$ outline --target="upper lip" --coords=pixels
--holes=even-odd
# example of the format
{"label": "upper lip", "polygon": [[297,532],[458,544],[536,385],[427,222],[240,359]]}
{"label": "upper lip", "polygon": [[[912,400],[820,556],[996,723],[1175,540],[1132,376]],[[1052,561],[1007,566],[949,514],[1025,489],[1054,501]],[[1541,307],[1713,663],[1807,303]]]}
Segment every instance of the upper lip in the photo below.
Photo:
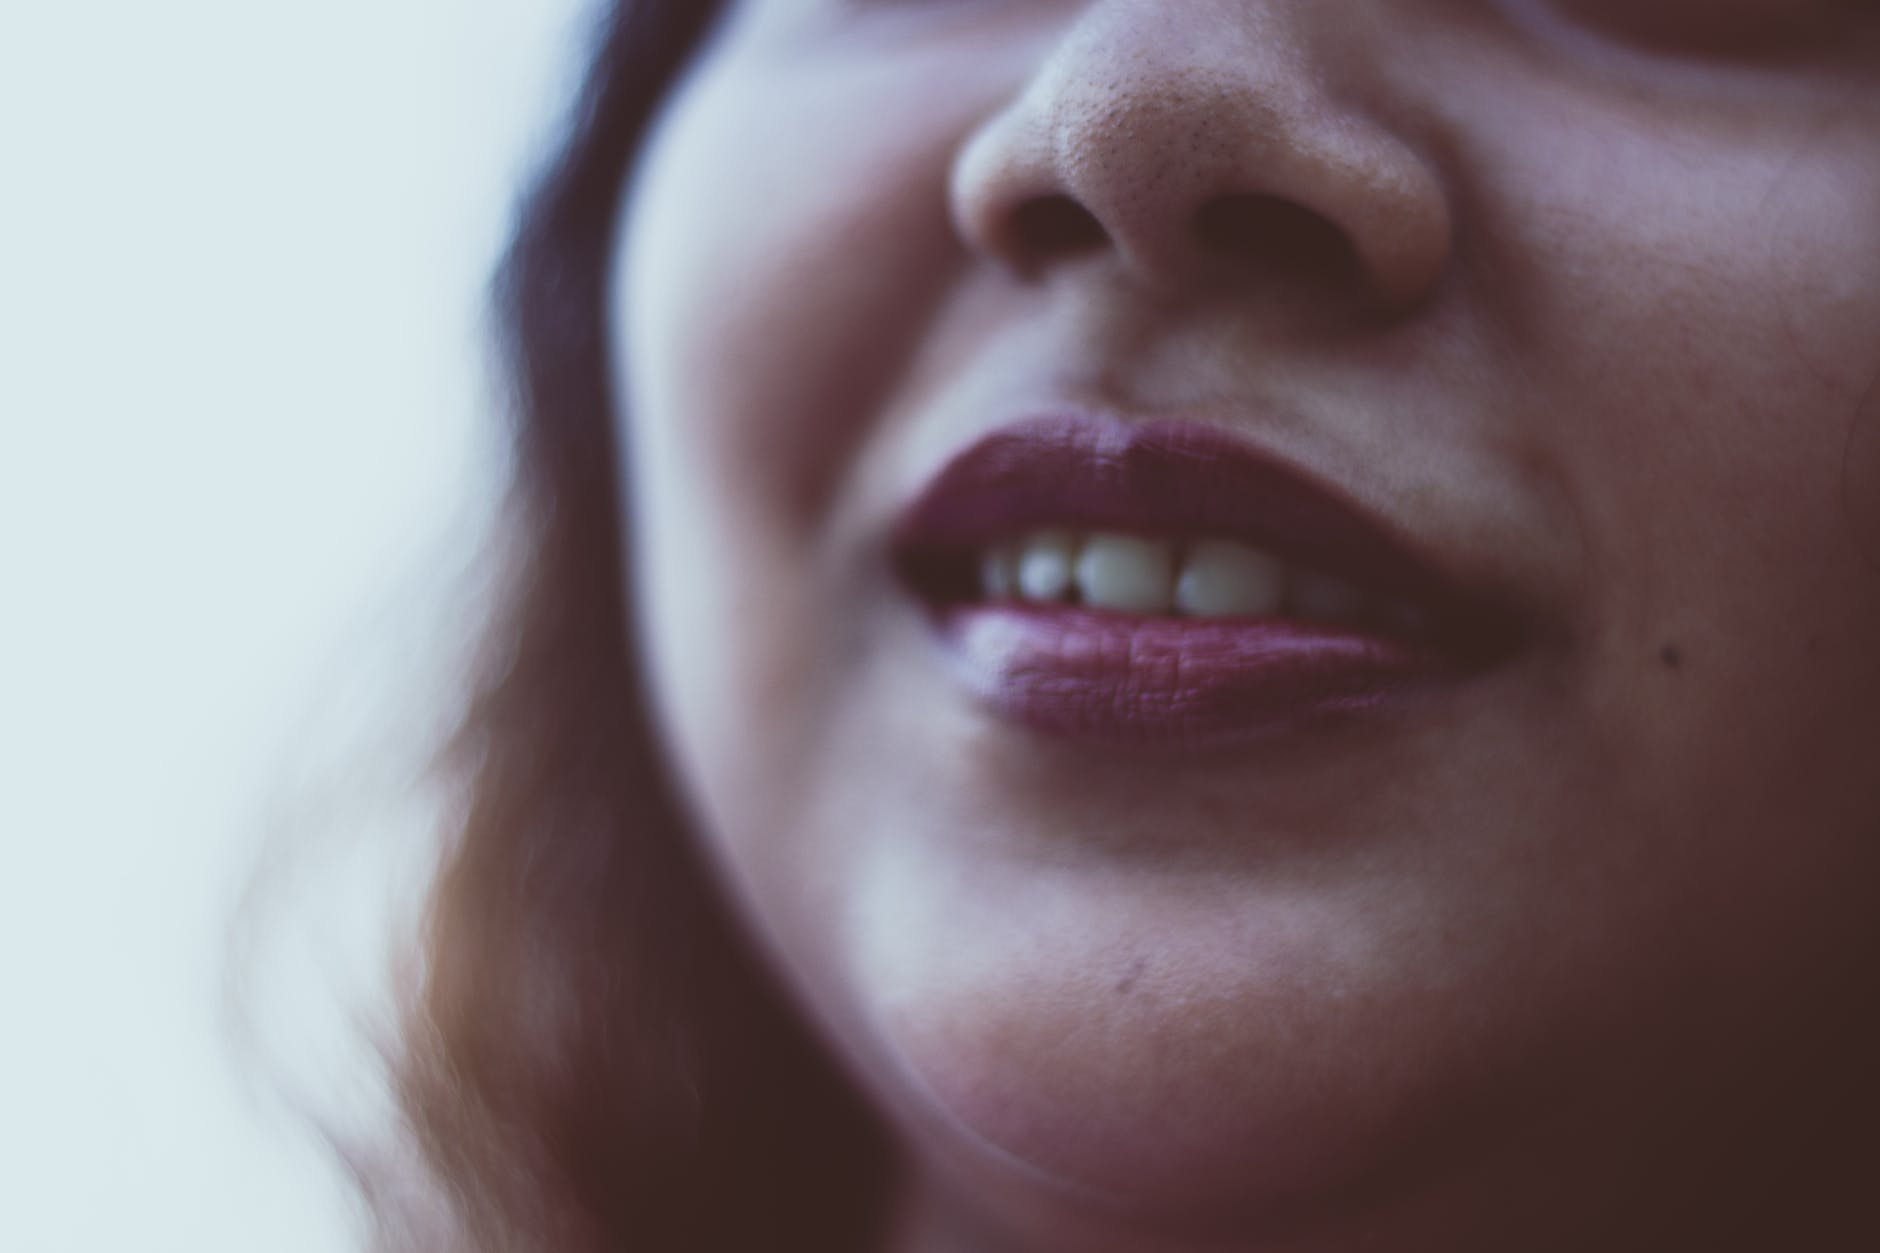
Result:
{"label": "upper lip", "polygon": [[1369,592],[1411,602],[1432,615],[1446,641],[1473,654],[1505,650],[1521,631],[1524,614],[1496,590],[1458,576],[1403,529],[1348,498],[1347,494],[1236,436],[1205,423],[1168,419],[1133,421],[1081,414],[1052,414],[999,427],[954,457],[904,511],[892,535],[901,572],[931,595],[934,560],[1050,526],[1184,538],[1222,538],[1242,541],[1294,566],[1338,577]]}

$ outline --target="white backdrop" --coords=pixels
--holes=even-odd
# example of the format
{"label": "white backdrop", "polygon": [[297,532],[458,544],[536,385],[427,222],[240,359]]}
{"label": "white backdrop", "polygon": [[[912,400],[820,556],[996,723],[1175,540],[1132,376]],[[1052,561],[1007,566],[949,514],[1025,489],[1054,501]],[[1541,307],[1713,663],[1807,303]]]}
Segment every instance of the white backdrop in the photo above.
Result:
{"label": "white backdrop", "polygon": [[219,1012],[227,920],[254,858],[259,799],[291,761],[296,725],[336,657],[454,525],[491,478],[477,306],[515,185],[566,93],[591,5],[582,0],[96,0],[0,4],[0,1248],[12,1253],[325,1253],[354,1247],[357,1226],[343,1187],[293,1119],[251,1094],[229,1063]]}

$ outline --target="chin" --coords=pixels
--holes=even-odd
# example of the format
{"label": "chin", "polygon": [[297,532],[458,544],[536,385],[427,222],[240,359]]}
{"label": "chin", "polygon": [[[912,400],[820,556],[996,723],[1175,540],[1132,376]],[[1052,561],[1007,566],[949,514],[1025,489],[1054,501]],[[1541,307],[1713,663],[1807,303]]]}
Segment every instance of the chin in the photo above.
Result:
{"label": "chin", "polygon": [[1079,901],[1018,911],[1021,920],[956,916],[947,932],[927,932],[903,895],[898,920],[857,971],[869,1038],[856,1052],[875,1059],[873,1081],[938,1167],[975,1193],[1025,1195],[1023,1205],[1080,1214],[1102,1233],[1137,1231],[1265,1248],[1334,1248],[1395,1191],[1425,1177],[1441,1155],[1462,1152],[1497,1099],[1495,1078],[1472,1060],[1490,1048],[1474,1015],[1448,997],[1417,1002],[1413,980],[1391,979],[1352,939],[1353,928],[1325,907],[1284,901],[1264,912],[1199,910],[1161,926],[1143,901]]}

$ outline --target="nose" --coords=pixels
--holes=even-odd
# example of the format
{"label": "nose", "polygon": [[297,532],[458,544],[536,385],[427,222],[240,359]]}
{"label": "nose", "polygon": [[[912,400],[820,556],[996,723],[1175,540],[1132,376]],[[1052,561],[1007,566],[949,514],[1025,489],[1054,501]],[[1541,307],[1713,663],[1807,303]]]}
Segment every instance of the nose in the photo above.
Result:
{"label": "nose", "polygon": [[[1093,0],[1042,63],[1021,95],[966,138],[951,170],[951,209],[956,229],[972,248],[1022,277],[1036,278],[1072,260],[1102,253],[1147,288],[1183,290],[1278,277],[1359,292],[1370,301],[1400,310],[1425,298],[1449,265],[1452,246],[1448,194],[1431,164],[1380,118],[1338,95],[1314,45],[1348,7],[1283,0]],[[1354,56],[1345,40],[1336,55],[1348,81]]]}

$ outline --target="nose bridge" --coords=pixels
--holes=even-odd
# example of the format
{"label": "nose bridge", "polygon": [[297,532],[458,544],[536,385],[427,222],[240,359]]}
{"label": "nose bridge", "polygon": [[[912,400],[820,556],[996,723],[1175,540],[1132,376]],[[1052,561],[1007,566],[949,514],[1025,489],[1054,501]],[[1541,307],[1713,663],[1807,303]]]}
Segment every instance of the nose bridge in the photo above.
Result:
{"label": "nose bridge", "polygon": [[1349,73],[1352,42],[1326,39],[1353,0],[1331,5],[1302,0],[1097,0],[1082,12],[1013,103],[972,137],[955,162],[955,214],[967,236],[1014,260],[1011,213],[1026,203],[1068,198],[1094,218],[1121,259],[1141,277],[1166,281],[1205,262],[1195,227],[1203,208],[1238,196],[1284,201],[1337,229],[1373,282],[1394,302],[1415,298],[1446,265],[1449,227],[1446,199],[1433,170],[1397,135],[1331,89],[1325,48],[1332,43]]}
{"label": "nose bridge", "polygon": [[1294,124],[1312,108],[1304,55],[1297,45],[1298,31],[1268,4],[1221,6],[1213,0],[1151,5],[1133,0],[1104,0],[1092,7],[1054,52],[1026,92],[1020,107],[1033,113],[1058,167],[1082,178],[1127,174],[1118,164],[1126,156],[1154,156],[1161,172],[1197,185],[1225,174],[1252,137]]}

